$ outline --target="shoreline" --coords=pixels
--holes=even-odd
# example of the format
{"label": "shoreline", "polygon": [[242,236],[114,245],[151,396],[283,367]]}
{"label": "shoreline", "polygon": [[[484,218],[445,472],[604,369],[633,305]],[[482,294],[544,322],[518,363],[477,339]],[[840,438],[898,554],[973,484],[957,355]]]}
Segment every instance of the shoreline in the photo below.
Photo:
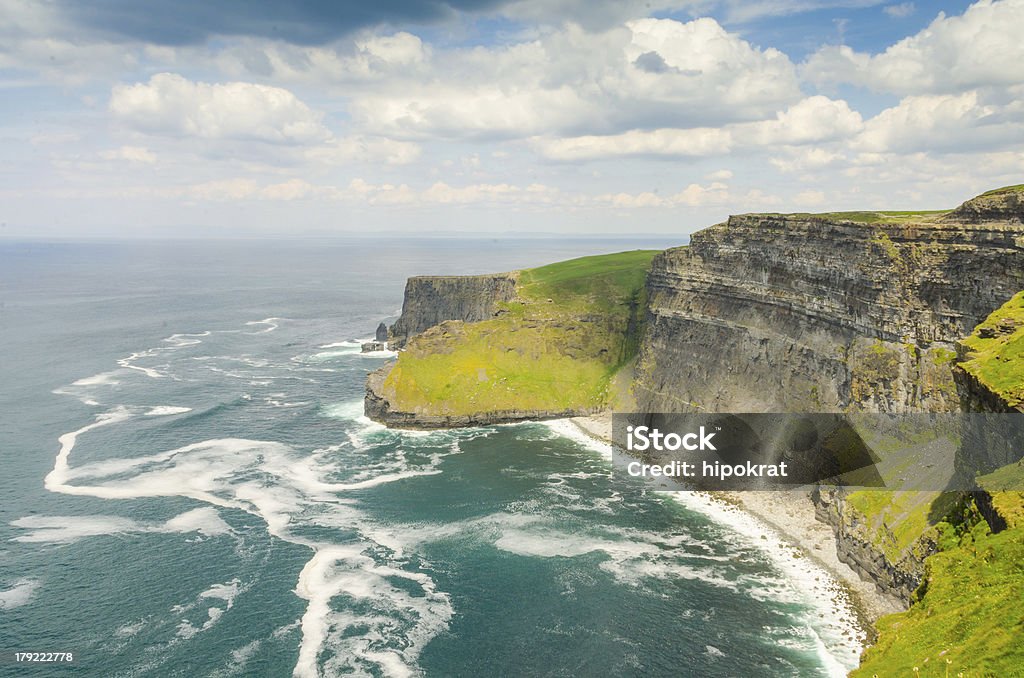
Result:
{"label": "shoreline", "polygon": [[[773,533],[786,543],[796,548],[813,563],[831,577],[848,598],[851,606],[857,614],[859,626],[866,634],[869,645],[877,635],[873,624],[881,616],[907,609],[899,599],[879,591],[873,582],[865,581],[851,568],[839,560],[835,538],[830,526],[817,520],[809,489],[788,491],[694,493],[725,509],[730,507],[740,511],[757,522],[766,531]],[[606,413],[568,419],[580,433],[603,443],[613,445],[611,413]]]}

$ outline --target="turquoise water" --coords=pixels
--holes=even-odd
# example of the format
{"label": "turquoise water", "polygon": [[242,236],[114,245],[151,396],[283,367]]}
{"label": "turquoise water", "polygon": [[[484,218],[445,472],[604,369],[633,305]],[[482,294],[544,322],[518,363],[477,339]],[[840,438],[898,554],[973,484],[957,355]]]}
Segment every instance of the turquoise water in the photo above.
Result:
{"label": "turquoise water", "polygon": [[388,431],[361,416],[364,375],[387,360],[388,354],[361,355],[357,343],[398,311],[406,275],[486,272],[647,245],[605,241],[451,242],[425,241],[332,243],[0,245],[3,497],[0,529],[0,650],[74,651],[78,664],[61,668],[0,666],[0,675],[166,676],[411,675],[440,676],[837,676],[856,664],[858,646],[848,612],[831,604],[824,578],[750,523],[695,497],[672,498],[610,476],[609,450],[581,438],[565,422],[426,433]]}

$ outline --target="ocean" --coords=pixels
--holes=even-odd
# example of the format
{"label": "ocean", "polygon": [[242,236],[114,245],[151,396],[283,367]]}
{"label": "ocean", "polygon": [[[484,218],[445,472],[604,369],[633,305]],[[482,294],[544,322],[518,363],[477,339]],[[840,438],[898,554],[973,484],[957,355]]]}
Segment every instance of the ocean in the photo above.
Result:
{"label": "ocean", "polygon": [[[856,666],[862,640],[849,605],[835,599],[827,576],[757,524],[698,495],[668,495],[611,475],[610,451],[562,421],[436,432],[391,431],[362,417],[364,377],[392,354],[360,354],[359,342],[398,315],[408,275],[484,273],[533,266],[576,256],[673,243],[606,239],[361,239],[311,242],[210,242],[0,243],[0,491],[0,675],[21,676],[839,676]],[[25,666],[9,659],[14,651],[73,652],[70,666]]]}

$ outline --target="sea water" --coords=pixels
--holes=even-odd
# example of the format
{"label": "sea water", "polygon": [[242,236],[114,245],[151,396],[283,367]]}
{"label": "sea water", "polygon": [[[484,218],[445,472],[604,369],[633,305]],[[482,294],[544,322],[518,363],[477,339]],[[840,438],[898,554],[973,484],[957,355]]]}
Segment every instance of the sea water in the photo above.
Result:
{"label": "sea water", "polygon": [[838,676],[855,666],[862,642],[849,605],[820,571],[754,522],[699,495],[668,495],[611,474],[610,452],[563,421],[424,433],[388,430],[362,416],[364,378],[393,354],[360,354],[359,342],[400,311],[404,279],[411,274],[481,273],[542,264],[579,255],[672,244],[605,240],[354,240],[309,243],[256,242],[0,244],[0,408],[0,651],[73,651],[74,667],[0,666],[0,675],[174,676]]}

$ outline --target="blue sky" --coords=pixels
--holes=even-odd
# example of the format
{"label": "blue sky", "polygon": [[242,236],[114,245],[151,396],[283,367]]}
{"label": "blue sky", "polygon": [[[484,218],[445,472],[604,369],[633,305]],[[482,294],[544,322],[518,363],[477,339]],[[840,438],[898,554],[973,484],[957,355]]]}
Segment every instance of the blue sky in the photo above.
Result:
{"label": "blue sky", "polygon": [[354,232],[585,233],[689,233],[736,212],[946,208],[986,189],[1024,179],[1024,0],[980,0],[974,3],[855,0],[430,0],[399,0],[375,3],[199,1],[167,3],[0,0],[0,237],[180,237],[319,236]]}

